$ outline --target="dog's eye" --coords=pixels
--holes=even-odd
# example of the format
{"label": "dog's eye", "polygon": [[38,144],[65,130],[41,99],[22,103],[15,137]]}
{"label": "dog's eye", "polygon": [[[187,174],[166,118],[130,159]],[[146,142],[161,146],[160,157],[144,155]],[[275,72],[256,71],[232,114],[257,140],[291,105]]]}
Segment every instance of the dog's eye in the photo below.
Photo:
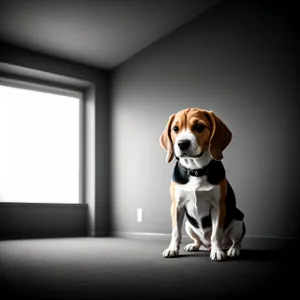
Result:
{"label": "dog's eye", "polygon": [[173,129],[174,132],[177,133],[178,133],[179,129],[178,126],[174,126]]}
{"label": "dog's eye", "polygon": [[197,124],[194,126],[194,130],[198,132],[202,132],[205,128],[205,125],[203,124]]}

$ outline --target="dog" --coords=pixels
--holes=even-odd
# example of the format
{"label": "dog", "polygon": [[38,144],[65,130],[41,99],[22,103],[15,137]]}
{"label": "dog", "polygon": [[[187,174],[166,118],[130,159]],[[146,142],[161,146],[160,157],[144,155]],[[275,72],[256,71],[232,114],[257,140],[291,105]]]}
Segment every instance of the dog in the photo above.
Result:
{"label": "dog", "polygon": [[185,229],[188,235],[194,242],[185,246],[185,251],[199,251],[201,245],[210,250],[210,259],[214,261],[222,261],[229,257],[238,257],[241,253],[241,246],[246,230],[244,219],[244,214],[236,205],[236,198],[232,187],[226,177],[226,173],[222,161],[224,151],[232,140],[232,133],[222,120],[212,111],[196,108],[186,108],[170,116],[164,129],[159,139],[160,146],[166,151],[166,162],[170,163],[175,156],[177,161],[174,168],[170,186],[172,231],[170,245],[162,252],[163,256],[167,258],[179,256],[180,247],[182,236],[182,228],[184,216],[186,216]]}

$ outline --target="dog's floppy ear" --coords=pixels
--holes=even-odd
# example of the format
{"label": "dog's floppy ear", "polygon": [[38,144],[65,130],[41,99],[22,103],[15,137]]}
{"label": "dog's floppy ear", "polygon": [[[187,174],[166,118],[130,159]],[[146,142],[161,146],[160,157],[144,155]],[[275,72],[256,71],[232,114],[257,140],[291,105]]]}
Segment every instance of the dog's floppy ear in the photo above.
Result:
{"label": "dog's floppy ear", "polygon": [[215,115],[213,111],[206,111],[206,115],[208,118],[210,122],[211,126],[211,134],[209,144],[209,151],[211,156],[216,160],[222,160],[223,156],[223,152],[226,147],[228,146],[231,141],[232,137],[232,134],[228,127],[222,122],[220,118]]}
{"label": "dog's floppy ear", "polygon": [[172,114],[169,118],[164,130],[161,135],[159,141],[162,148],[167,152],[166,157],[166,162],[171,162],[174,156],[174,150],[173,145],[170,134],[171,129],[171,125],[174,119],[175,115],[176,114]]}

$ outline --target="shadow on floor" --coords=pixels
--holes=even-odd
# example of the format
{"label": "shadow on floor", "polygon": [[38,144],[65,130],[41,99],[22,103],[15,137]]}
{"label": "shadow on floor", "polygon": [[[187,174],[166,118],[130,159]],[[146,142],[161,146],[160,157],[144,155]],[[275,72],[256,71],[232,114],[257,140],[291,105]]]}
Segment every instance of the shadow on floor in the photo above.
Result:
{"label": "shadow on floor", "polygon": [[[291,248],[290,250],[286,249],[282,250],[263,250],[245,249],[241,251],[241,256],[237,258],[232,258],[226,257],[228,258],[224,261],[236,260],[245,261],[276,262],[284,262],[293,261],[293,257],[290,255],[291,251]],[[191,252],[187,253],[181,252],[179,256],[180,257],[173,257],[176,259],[184,258],[205,257],[209,258],[209,251],[194,251],[196,252]]]}
{"label": "shadow on floor", "polygon": [[239,259],[245,261],[252,261],[273,262],[277,262],[284,261],[286,262],[291,259],[292,261],[292,258],[288,250],[248,250],[244,249],[241,256]]}

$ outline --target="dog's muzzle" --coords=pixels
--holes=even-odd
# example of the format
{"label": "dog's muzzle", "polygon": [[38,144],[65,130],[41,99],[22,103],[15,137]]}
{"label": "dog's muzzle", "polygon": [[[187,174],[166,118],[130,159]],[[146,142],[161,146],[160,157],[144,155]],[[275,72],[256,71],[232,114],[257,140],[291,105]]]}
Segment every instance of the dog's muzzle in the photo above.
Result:
{"label": "dog's muzzle", "polygon": [[204,150],[203,150],[197,155],[191,155],[189,152],[191,151],[186,151],[190,148],[191,144],[192,144],[190,139],[182,139],[177,142],[178,147],[182,152],[181,157],[185,157],[185,156],[189,157],[193,157],[197,158],[201,157],[204,153]]}
{"label": "dog's muzzle", "polygon": [[179,140],[177,144],[178,144],[179,149],[183,151],[188,149],[190,147],[191,143],[192,142],[188,139],[181,139],[183,140]]}

